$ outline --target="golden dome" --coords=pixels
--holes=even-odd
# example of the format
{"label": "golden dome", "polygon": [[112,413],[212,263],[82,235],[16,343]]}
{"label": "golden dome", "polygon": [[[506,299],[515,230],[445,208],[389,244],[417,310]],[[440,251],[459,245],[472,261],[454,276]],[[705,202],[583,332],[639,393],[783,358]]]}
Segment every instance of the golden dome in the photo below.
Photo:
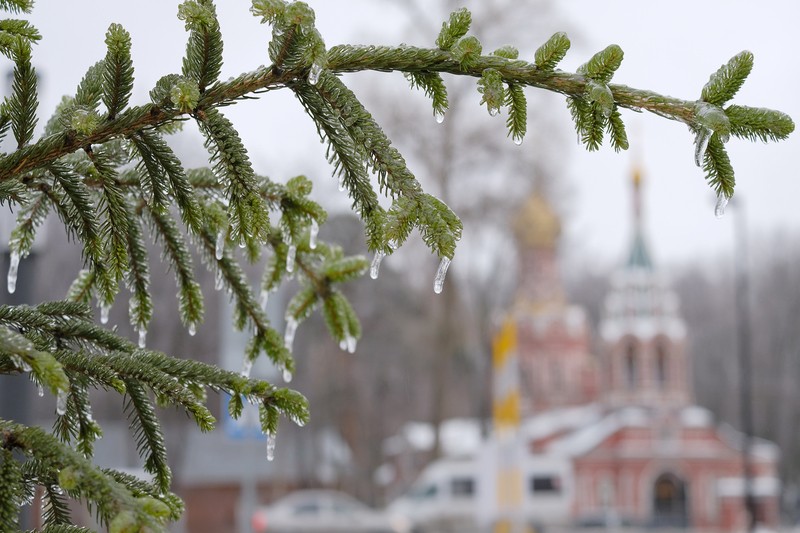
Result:
{"label": "golden dome", "polygon": [[548,247],[553,249],[556,245],[560,234],[561,225],[559,217],[542,194],[536,192],[523,204],[514,219],[513,226],[516,237],[522,245],[534,248]]}

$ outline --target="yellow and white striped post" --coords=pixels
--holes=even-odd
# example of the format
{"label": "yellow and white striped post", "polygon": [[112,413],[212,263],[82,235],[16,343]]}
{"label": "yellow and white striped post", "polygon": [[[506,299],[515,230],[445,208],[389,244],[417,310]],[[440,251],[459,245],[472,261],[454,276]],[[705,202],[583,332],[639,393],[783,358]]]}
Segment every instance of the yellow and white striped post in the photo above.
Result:
{"label": "yellow and white striped post", "polygon": [[510,316],[504,322],[493,343],[493,423],[497,454],[496,463],[496,504],[497,514],[494,527],[494,533],[514,533],[526,531],[522,522],[523,491],[524,487],[520,465],[522,457],[519,441],[520,411],[520,394],[516,323]]}

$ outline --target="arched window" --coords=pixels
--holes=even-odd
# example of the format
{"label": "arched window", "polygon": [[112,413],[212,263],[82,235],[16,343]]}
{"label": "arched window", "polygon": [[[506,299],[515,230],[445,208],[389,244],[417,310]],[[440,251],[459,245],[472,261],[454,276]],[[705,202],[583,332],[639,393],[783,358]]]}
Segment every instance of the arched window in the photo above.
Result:
{"label": "arched window", "polygon": [[637,347],[634,342],[630,341],[626,346],[625,359],[625,385],[631,390],[635,389],[637,385],[638,361]]}
{"label": "arched window", "polygon": [[668,373],[668,363],[669,359],[668,348],[664,341],[658,341],[656,345],[656,356],[655,375],[657,386],[661,389],[667,388],[669,376]]}

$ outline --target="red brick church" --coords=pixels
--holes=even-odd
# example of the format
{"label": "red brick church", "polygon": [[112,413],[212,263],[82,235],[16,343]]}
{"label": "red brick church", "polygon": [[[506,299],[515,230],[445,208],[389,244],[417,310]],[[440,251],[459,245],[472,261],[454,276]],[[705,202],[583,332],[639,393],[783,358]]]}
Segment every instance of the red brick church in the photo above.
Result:
{"label": "red brick church", "polygon": [[[745,530],[742,434],[728,426],[716,425],[709,411],[692,403],[691,362],[686,347],[688,326],[681,316],[677,296],[667,285],[652,261],[643,227],[640,173],[633,173],[633,232],[625,263],[613,277],[598,329],[600,354],[593,354],[590,346],[591,332],[584,309],[567,303],[560,278],[557,252],[560,230],[559,219],[541,195],[534,195],[520,212],[515,227],[520,249],[522,279],[512,313],[516,324],[521,390],[522,432],[529,451],[545,471],[531,484],[545,518],[550,512],[552,522],[593,522],[729,530]],[[777,526],[780,485],[776,472],[779,451],[773,443],[754,438],[748,460],[753,474],[749,491],[756,499],[758,520],[765,525]]]}

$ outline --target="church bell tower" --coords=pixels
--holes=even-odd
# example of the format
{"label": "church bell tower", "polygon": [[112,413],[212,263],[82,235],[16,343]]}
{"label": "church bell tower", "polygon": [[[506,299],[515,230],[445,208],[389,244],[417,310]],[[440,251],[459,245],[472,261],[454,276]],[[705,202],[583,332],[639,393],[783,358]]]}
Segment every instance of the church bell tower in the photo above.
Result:
{"label": "church bell tower", "polygon": [[611,289],[605,300],[604,311],[599,330],[605,349],[604,377],[607,402],[613,407],[632,405],[656,407],[677,408],[689,405],[692,399],[689,370],[685,347],[686,341],[686,325],[679,311],[679,299],[655,268],[645,235],[642,196],[642,174],[635,168],[631,181],[633,228],[627,259],[621,269],[613,276]]}

